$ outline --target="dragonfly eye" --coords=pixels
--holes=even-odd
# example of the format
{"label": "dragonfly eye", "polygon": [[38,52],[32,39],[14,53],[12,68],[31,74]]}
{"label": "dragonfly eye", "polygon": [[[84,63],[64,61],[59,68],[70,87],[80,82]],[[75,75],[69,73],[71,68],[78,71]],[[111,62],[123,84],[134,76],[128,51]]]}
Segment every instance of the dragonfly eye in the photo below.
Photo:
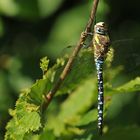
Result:
{"label": "dragonfly eye", "polygon": [[97,27],[95,31],[97,33],[101,35],[106,35],[107,32],[103,29]]}

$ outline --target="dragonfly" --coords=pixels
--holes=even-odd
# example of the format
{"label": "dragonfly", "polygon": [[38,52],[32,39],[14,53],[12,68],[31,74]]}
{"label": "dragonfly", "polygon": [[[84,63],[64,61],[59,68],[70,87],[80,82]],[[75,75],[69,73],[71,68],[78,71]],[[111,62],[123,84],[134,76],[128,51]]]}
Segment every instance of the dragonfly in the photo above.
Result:
{"label": "dragonfly", "polygon": [[[97,107],[98,113],[98,126],[99,134],[101,134],[102,136],[103,130],[103,122],[104,104],[104,90],[103,73],[103,65],[109,51],[109,47],[112,43],[114,47],[114,43],[115,44],[123,43],[127,41],[131,41],[131,42],[135,39],[125,39],[117,40],[111,43],[108,31],[108,29],[107,25],[103,22],[99,22],[95,24],[94,28],[94,32],[91,34],[93,35],[92,39],[92,47],[89,45],[92,49],[94,54],[94,59],[97,73],[98,89],[98,99],[97,97],[98,103]],[[83,46],[83,49],[89,48]],[[72,66],[72,69],[74,69],[74,66]],[[87,62],[86,56],[85,58],[83,58],[86,59]],[[49,99],[49,95],[48,93],[48,97]],[[77,75],[76,73],[75,78]],[[70,48],[72,47],[67,47]],[[130,43],[129,44],[130,46]],[[127,46],[128,48],[128,45]]]}
{"label": "dragonfly", "polygon": [[[108,48],[110,44],[110,40],[109,38],[107,25],[103,22],[100,22],[98,23],[94,26],[93,39],[92,38],[93,42],[92,48],[94,53],[94,58],[97,72],[98,84],[98,108],[97,106],[98,112],[98,125],[99,133],[102,134],[103,122],[103,109],[104,99],[103,80],[103,66],[104,60],[109,49]],[[50,91],[47,96],[47,99],[50,99],[53,92],[60,83],[62,81],[61,78],[58,82],[58,83],[55,84],[54,89],[50,90]]]}
{"label": "dragonfly", "polygon": [[[92,35],[92,42],[88,43],[90,44],[86,46],[86,43],[83,47],[83,49],[92,48],[93,53],[92,54],[94,53],[94,59],[97,73],[98,85],[98,103],[97,107],[98,113],[98,126],[99,134],[102,134],[103,124],[103,112],[104,100],[104,96],[103,79],[103,65],[109,49],[110,44],[110,39],[108,33],[108,29],[107,25],[103,22],[97,22],[94,27],[94,31],[93,33],[89,33],[89,35]],[[68,50],[72,47],[71,46],[67,46]]]}
{"label": "dragonfly", "polygon": [[103,79],[103,66],[104,60],[106,57],[107,53],[109,49],[110,43],[110,39],[108,33],[108,29],[107,25],[103,22],[101,22],[97,23],[94,27],[93,42],[94,58],[97,72],[98,86],[98,108],[97,106],[98,112],[98,126],[99,134],[103,135],[102,134],[103,124],[103,112],[104,100],[104,96]]}

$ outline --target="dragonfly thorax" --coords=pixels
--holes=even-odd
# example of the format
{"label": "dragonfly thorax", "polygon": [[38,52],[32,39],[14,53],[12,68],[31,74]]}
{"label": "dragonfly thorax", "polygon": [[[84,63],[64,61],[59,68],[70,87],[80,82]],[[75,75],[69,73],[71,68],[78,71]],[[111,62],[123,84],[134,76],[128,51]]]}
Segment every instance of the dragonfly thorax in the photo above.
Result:
{"label": "dragonfly thorax", "polygon": [[108,29],[105,23],[104,22],[100,22],[96,24],[94,28],[93,44],[94,50],[94,55],[97,60],[99,57],[104,57],[102,58],[106,57],[107,51],[108,53],[108,48],[110,44],[110,39],[108,33]]}

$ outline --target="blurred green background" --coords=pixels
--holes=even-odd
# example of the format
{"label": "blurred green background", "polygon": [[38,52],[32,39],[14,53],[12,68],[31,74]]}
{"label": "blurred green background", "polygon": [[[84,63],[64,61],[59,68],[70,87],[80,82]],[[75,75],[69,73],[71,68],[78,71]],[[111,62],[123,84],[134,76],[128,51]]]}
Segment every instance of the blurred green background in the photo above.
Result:
{"label": "blurred green background", "polygon": [[[18,97],[21,89],[28,87],[34,83],[36,79],[41,78],[42,73],[39,67],[40,57],[48,56],[52,65],[55,59],[60,56],[64,48],[70,45],[75,45],[80,37],[80,33],[83,31],[88,19],[92,4],[92,0],[0,0],[0,139],[2,139],[5,132],[5,126],[10,117],[8,113],[8,108],[13,108]],[[120,77],[117,77],[115,85],[117,85],[139,76],[140,74],[140,46],[139,48],[140,40],[140,8],[139,10],[140,0],[129,0],[125,1],[119,0],[115,1],[109,0],[100,0],[96,18],[96,21],[106,21],[109,26],[110,34],[112,41],[112,45],[115,50],[115,56],[112,67],[120,65],[124,66],[124,70]],[[114,103],[110,109],[112,113],[116,109],[115,113],[110,114],[108,120],[112,121],[112,125],[121,123],[128,124],[140,125],[140,96],[138,92],[132,95],[117,96],[113,99]]]}

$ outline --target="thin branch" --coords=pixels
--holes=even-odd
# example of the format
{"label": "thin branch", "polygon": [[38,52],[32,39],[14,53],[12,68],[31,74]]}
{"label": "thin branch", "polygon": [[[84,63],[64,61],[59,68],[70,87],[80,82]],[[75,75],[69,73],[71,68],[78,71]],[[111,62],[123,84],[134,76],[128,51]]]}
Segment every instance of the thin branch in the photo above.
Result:
{"label": "thin branch", "polygon": [[45,96],[46,100],[45,104],[45,108],[46,110],[53,97],[61,85],[64,80],[68,74],[70,69],[71,69],[73,62],[78,53],[84,44],[85,41],[87,37],[89,32],[91,32],[91,30],[95,17],[99,0],[93,0],[93,6],[91,12],[90,17],[84,32],[81,33],[80,39],[77,45],[71,55],[65,67],[60,76],[58,80],[52,89],[52,90],[49,91]]}

